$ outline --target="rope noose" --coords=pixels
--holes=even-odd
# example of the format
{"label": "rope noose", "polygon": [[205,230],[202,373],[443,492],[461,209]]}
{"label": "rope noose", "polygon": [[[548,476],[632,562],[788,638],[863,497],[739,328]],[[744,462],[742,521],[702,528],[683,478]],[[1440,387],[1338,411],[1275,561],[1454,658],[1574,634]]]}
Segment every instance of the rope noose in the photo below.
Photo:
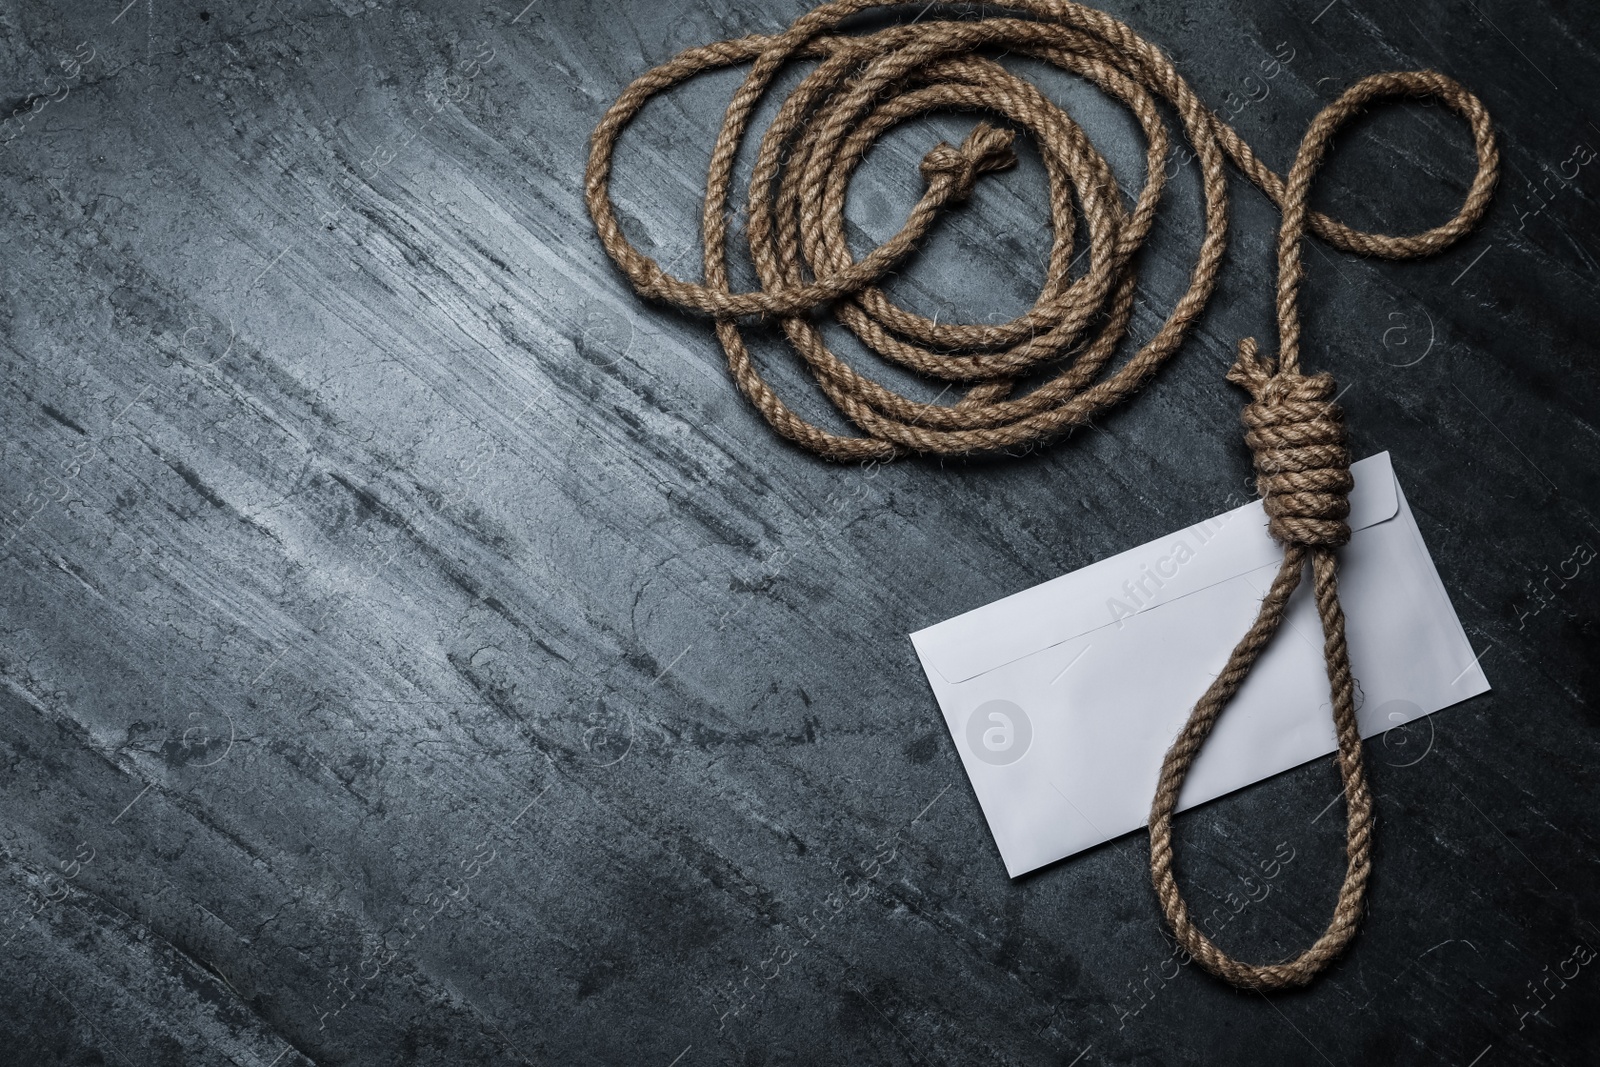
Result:
{"label": "rope noose", "polygon": [[[1173,743],[1164,761],[1149,821],[1152,881],[1174,936],[1200,965],[1240,988],[1267,990],[1305,984],[1351,941],[1360,918],[1371,864],[1372,799],[1366,785],[1338,587],[1336,548],[1348,540],[1349,454],[1330,375],[1300,373],[1298,292],[1304,275],[1299,251],[1307,230],[1341,251],[1394,259],[1416,258],[1448,248],[1481,220],[1497,178],[1498,156],[1489,116],[1476,96],[1443,74],[1425,71],[1378,74],[1360,80],[1313,119],[1286,181],[1264,165],[1235,131],[1203,105],[1163,52],[1105,13],[1063,0],[1007,0],[1012,15],[953,21],[929,20],[923,0],[840,0],[813,9],[780,34],[747,36],[687,50],[635,79],[608,110],[592,135],[585,199],[604,248],[641,296],[712,316],[734,380],[777,432],[829,460],[884,460],[911,453],[960,455],[1036,444],[1090,420],[1136,392],[1175,351],[1214,290],[1227,240],[1225,157],[1279,206],[1276,362],[1265,360],[1247,338],[1228,377],[1251,393],[1243,418],[1272,535],[1283,545],[1283,562],[1256,619]],[[1193,924],[1173,875],[1172,817],[1186,773],[1222,711],[1276,631],[1309,560],[1319,613],[1347,808],[1347,870],[1331,922],[1316,943],[1289,962],[1255,966],[1230,959]],[[920,163],[926,187],[898,233],[857,261],[846,244],[843,208],[849,179],[871,146],[895,125],[929,112],[955,109],[996,115],[1032,135],[1046,166],[1054,241],[1039,298],[1028,312],[1003,325],[937,322],[895,306],[879,286],[949,207],[969,198],[981,175],[1013,165],[1013,131],[980,122],[960,146],[936,145]],[[1469,122],[1478,169],[1457,215],[1438,227],[1408,237],[1362,232],[1307,208],[1308,187],[1337,128],[1370,102],[1396,98],[1435,98]],[[731,100],[712,151],[702,216],[704,283],[674,277],[625,238],[608,188],[617,140],[650,99],[699,73],[744,64],[751,69]],[[1198,161],[1205,201],[1205,231],[1190,282],[1161,329],[1120,367],[1099,377],[1127,330],[1137,284],[1132,262],[1155,217],[1170,143],[1157,101],[1174,109]],[[1069,115],[985,53],[993,50],[1028,55],[1084,77],[1129,106],[1148,140],[1145,185],[1129,210],[1108,164]],[[738,321],[745,316],[775,316],[825,394],[862,435],[835,434],[807,421],[777,396],[751,361]],[[820,61],[786,98],[762,138],[751,179],[746,237],[761,288],[734,293],[727,272],[728,220],[735,158],[757,105],[780,70],[799,58]],[[824,305],[875,354],[927,376],[966,387],[964,397],[949,405],[912,400],[855,371],[828,348],[810,315]],[[918,19],[862,35],[835,33],[841,22],[867,9],[909,4],[923,10]],[[1068,278],[1079,210],[1090,238],[1086,271]],[[1060,372],[1026,394],[1012,395],[1018,378],[1053,363]]]}

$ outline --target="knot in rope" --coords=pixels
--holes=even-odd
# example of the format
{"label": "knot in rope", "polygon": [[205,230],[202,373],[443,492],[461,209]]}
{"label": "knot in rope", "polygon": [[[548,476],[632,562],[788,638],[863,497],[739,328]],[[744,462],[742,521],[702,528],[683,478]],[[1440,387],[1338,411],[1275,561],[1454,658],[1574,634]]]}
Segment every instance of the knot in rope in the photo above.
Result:
{"label": "knot in rope", "polygon": [[969,199],[979,174],[1006,169],[1016,164],[1016,157],[1012,147],[1015,135],[1011,129],[998,129],[980,121],[957,149],[942,141],[926,154],[919,169],[931,184],[942,177],[951,183],[950,199],[960,201]]}
{"label": "knot in rope", "polygon": [[1255,401],[1244,408],[1240,419],[1247,429],[1245,440],[1252,451],[1258,493],[1262,494],[1272,536],[1282,544],[1310,547],[1336,547],[1350,540],[1348,493],[1353,487],[1342,409],[1332,402],[1337,386],[1329,373],[1306,375],[1274,366],[1260,355],[1253,337],[1240,341],[1237,359],[1226,379],[1244,387]]}

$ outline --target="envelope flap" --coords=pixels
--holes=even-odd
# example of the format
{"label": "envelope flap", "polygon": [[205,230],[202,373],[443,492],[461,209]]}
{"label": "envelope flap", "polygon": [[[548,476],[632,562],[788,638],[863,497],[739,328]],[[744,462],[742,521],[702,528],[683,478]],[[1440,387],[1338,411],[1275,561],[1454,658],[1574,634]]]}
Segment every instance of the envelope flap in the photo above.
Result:
{"label": "envelope flap", "polygon": [[[1283,551],[1267,532],[1267,518],[1260,499],[1196,525],[1009,596],[910,635],[921,657],[951,683],[958,683],[1098,628],[1119,624],[1124,619],[1273,563]],[[1388,452],[1354,463],[1349,523],[1354,531],[1393,519],[1399,510],[1399,497]]]}

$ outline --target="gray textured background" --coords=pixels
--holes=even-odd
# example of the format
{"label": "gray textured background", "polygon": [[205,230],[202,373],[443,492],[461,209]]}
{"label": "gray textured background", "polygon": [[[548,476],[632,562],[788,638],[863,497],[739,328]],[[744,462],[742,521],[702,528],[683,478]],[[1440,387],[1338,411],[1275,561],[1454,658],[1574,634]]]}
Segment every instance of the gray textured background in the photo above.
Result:
{"label": "gray textured background", "polygon": [[[1010,883],[904,634],[1223,510],[1249,468],[1224,368],[1238,336],[1268,337],[1274,209],[1235,175],[1234,235],[1220,292],[1184,351],[1142,395],[1093,429],[1026,458],[894,465],[872,474],[825,464],[777,440],[733,390],[706,324],[639,303],[599,250],[578,193],[589,130],[629,79],[682,47],[787,24],[798,2],[516,2],[4,3],[0,12],[0,211],[4,450],[0,479],[0,1063],[217,1064],[1305,1063],[1580,1064],[1600,1057],[1600,960],[1570,976],[1575,945],[1597,946],[1596,609],[1600,438],[1596,428],[1597,16],[1580,0],[1111,1],[1280,169],[1316,108],[1369,71],[1436,66],[1482,95],[1501,132],[1505,176],[1486,227],[1438,259],[1396,266],[1310,252],[1308,362],[1340,377],[1360,455],[1388,449],[1494,691],[1369,746],[1381,816],[1370,916],[1352,953],[1308,991],[1263,999],[1170,964],[1138,834]],[[1321,929],[1341,871],[1336,772],[1321,760],[1181,819],[1182,878],[1196,905],[1222,903],[1275,854],[1295,857],[1222,938],[1243,956],[1283,956]],[[1030,303],[1048,245],[1041,167],[1031,155],[949,218],[893,289],[908,306],[967,320],[1014,315]],[[1412,231],[1453,211],[1471,168],[1465,129],[1434,107],[1374,114],[1344,135],[1315,201],[1358,226]],[[698,202],[711,137],[736,76],[724,73],[658,102],[624,142],[616,194],[633,238],[664,261],[696,262]],[[858,250],[891,233],[918,191],[920,153],[970,124],[951,117],[898,129],[854,182],[850,212]],[[1193,164],[1182,167],[1142,266],[1141,336],[1182,289],[1200,222]],[[1130,119],[1083,85],[1043,77],[1134,189],[1143,148]],[[809,396],[793,358],[769,343],[759,353],[786,394]],[[1275,54],[1291,57],[1271,81],[1244,81]]]}

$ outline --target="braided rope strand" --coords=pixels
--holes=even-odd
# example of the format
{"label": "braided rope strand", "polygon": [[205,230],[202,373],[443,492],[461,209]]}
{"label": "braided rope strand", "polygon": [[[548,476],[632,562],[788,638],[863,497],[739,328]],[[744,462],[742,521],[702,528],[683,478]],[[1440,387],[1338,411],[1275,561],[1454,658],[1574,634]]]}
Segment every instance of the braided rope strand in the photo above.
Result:
{"label": "braided rope strand", "polygon": [[[1164,53],[1108,14],[1065,0],[1005,0],[1003,14],[956,21],[929,20],[925,0],[836,0],[814,8],[776,35],[752,35],[687,50],[636,78],[609,108],[592,134],[584,196],[602,246],[641,297],[711,317],[735,384],[779,434],[831,461],[885,460],[908,454],[965,455],[1040,444],[1090,420],[1135,394],[1178,349],[1215,289],[1228,234],[1226,162],[1230,161],[1279,207],[1276,359],[1262,358],[1254,339],[1244,339],[1228,377],[1252,395],[1242,416],[1272,534],[1283,546],[1283,563],[1252,624],[1173,742],[1159,774],[1149,822],[1152,884],[1175,937],[1208,971],[1241,988],[1270,990],[1308,983],[1347,947],[1359,924],[1371,867],[1372,799],[1366,783],[1338,587],[1337,548],[1349,540],[1350,457],[1331,375],[1300,373],[1301,245],[1308,232],[1344,252],[1400,260],[1438,253],[1468,233],[1486,213],[1500,162],[1489,116],[1479,100],[1454,80],[1430,70],[1363,77],[1313,119],[1285,178],[1265,166],[1236,132],[1204,106]],[[1186,775],[1221,714],[1275,634],[1309,563],[1320,621],[1347,809],[1347,870],[1329,926],[1311,947],[1287,962],[1256,966],[1231,959],[1194,925],[1173,873],[1172,819]],[[1016,132],[1029,134],[1045,165],[1053,239],[1044,281],[1032,309],[1003,324],[939,322],[897,307],[880,287],[947,212],[969,198],[983,176],[1013,166]],[[1477,170],[1456,215],[1423,233],[1398,236],[1360,231],[1308,207],[1309,187],[1339,126],[1375,101],[1434,98],[1466,120],[1474,141]],[[650,100],[703,72],[749,65],[727,108],[711,154],[701,221],[704,282],[673,277],[626,239],[609,188],[618,140]],[[1156,217],[1171,141],[1159,105],[1174,111],[1197,160],[1204,201],[1204,232],[1190,278],[1162,326],[1119,367],[1105,370],[1128,330],[1137,282],[1133,262]],[[919,163],[925,189],[896,233],[858,260],[845,238],[844,203],[850,178],[876,142],[897,125],[936,110],[984,114],[960,145],[938,144]],[[1128,106],[1148,142],[1144,186],[1128,208],[1111,169],[1073,118],[990,54],[1004,50],[1080,75]],[[823,393],[858,433],[836,434],[801,417],[764,379],[745,346],[742,319],[775,318]],[[735,293],[729,279],[728,224],[735,160],[756,108],[779,73],[799,59],[818,61],[783,100],[760,140],[748,190],[746,239],[760,287]],[[965,389],[954,404],[927,403],[896,392],[847,364],[825,344],[814,314],[823,307],[883,360]],[[866,33],[840,32],[841,23],[869,9],[917,6],[916,19]],[[1084,272],[1070,278],[1078,219],[1089,233]],[[1019,395],[1019,380],[1047,367],[1054,376]]]}

